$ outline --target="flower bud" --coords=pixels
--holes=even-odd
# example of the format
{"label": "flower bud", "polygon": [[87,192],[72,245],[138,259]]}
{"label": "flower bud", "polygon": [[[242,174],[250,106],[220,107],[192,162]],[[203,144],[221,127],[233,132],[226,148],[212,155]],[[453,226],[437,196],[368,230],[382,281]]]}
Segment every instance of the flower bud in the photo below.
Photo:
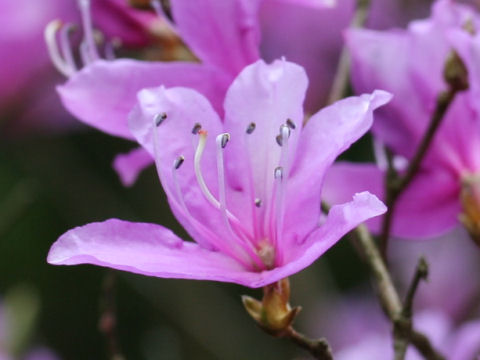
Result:
{"label": "flower bud", "polygon": [[462,205],[462,212],[459,216],[459,219],[465,227],[476,244],[480,247],[480,175],[471,175],[463,178],[462,183],[462,188],[460,196]]}
{"label": "flower bud", "polygon": [[300,307],[291,308],[289,302],[290,293],[289,280],[285,278],[273,284],[264,287],[264,295],[262,301],[260,301],[248,296],[242,296],[242,301],[247,311],[263,330],[275,336],[281,336],[285,331],[293,322],[296,316],[301,309]]}
{"label": "flower bud", "polygon": [[469,88],[468,77],[468,72],[466,67],[463,61],[458,54],[453,50],[449,55],[445,64],[443,75],[444,79],[451,88],[460,91],[466,90]]}

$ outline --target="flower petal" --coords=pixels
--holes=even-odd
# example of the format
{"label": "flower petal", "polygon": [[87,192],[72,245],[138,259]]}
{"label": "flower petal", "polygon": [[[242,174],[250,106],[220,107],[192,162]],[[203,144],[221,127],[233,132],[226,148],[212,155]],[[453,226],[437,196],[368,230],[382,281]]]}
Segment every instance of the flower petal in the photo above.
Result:
{"label": "flower petal", "polygon": [[64,234],[52,245],[47,260],[50,264],[59,265],[93,264],[146,275],[167,278],[176,278],[223,281],[242,283],[245,271],[239,263],[221,253],[204,249],[194,243],[183,241],[169,230],[158,225],[145,223],[135,223],[113,219],[103,222],[93,223],[72,229]]}
{"label": "flower petal", "polygon": [[[230,251],[236,244],[220,210],[211,203],[199,183],[197,176],[200,172],[211,195],[218,198],[217,149],[215,137],[223,132],[221,121],[206,98],[194,90],[183,88],[175,88],[167,89],[162,87],[154,89],[144,89],[138,93],[138,103],[130,115],[130,129],[142,146],[155,156],[158,173],[173,212],[177,218],[197,243],[205,247],[220,249],[233,256],[240,255],[235,251]],[[206,144],[200,161],[200,170],[196,173],[195,166],[196,149],[200,141],[200,135],[192,131],[198,124],[207,134]],[[154,118],[155,114],[165,114],[166,118],[159,126],[154,126]],[[177,170],[174,165],[179,157],[184,157],[182,164]]]}
{"label": "flower petal", "polygon": [[372,94],[367,94],[357,97],[351,97],[340,101],[322,110],[312,117],[303,129],[299,140],[299,144],[294,164],[289,181],[288,206],[285,218],[285,231],[292,240],[301,239],[317,225],[320,215],[320,203],[321,187],[325,173],[336,157],[368,131],[372,124],[373,118],[373,111],[390,100],[391,95],[383,91],[376,91]]}
{"label": "flower petal", "polygon": [[[459,197],[460,185],[455,174],[438,169],[430,170],[422,169],[415,177],[412,182],[401,195],[395,205],[393,222],[391,234],[398,237],[414,239],[432,237],[443,233],[454,227],[457,223],[457,217],[460,211],[460,202]],[[331,167],[325,179],[323,198],[328,202],[335,204],[346,200],[349,193],[367,190],[377,194],[380,198],[384,197],[383,172],[372,164],[339,163]],[[367,222],[373,232],[379,233],[381,225],[381,218]]]}
{"label": "flower petal", "polygon": [[285,265],[278,270],[285,277],[297,272],[310,265],[320,256],[339,241],[346,234],[361,223],[373,217],[383,214],[386,210],[385,205],[373,195],[367,192],[355,194],[352,201],[344,204],[333,206],[330,211],[324,223],[315,230],[305,239],[299,241],[295,244],[291,244],[288,250],[284,250],[285,258]]}
{"label": "flower petal", "polygon": [[[410,95],[414,92],[414,85],[408,71],[409,44],[407,35],[402,31],[381,32],[366,30],[351,30],[347,32],[346,43],[352,57],[352,82],[357,93],[369,92],[379,88],[387,90],[395,95],[391,103],[379,111],[373,129],[374,133],[387,145],[397,153],[407,157],[411,157],[413,150],[413,144],[417,142],[428,122],[417,119],[428,119],[429,113],[420,97]],[[403,99],[410,99],[407,107]]]}
{"label": "flower petal", "polygon": [[[330,167],[327,171],[322,189],[322,200],[326,201],[329,205],[340,204],[347,202],[353,194],[366,191],[382,199],[384,198],[384,172],[379,169],[375,164],[366,164],[343,162],[337,162]],[[381,225],[381,217],[376,217],[365,222],[372,231],[378,232]]]}
{"label": "flower petal", "polygon": [[396,236],[414,239],[434,237],[442,234],[451,229],[458,224],[458,215],[461,211],[460,202],[460,182],[455,174],[438,168],[435,170],[422,170],[418,172],[413,181],[401,195],[395,207],[394,220],[392,230],[392,234]]}
{"label": "flower petal", "polygon": [[[245,68],[233,82],[227,93],[225,103],[225,130],[231,134],[231,143],[226,150],[227,174],[232,188],[241,188],[250,196],[243,201],[253,205],[255,198],[260,199],[263,205],[255,211],[266,211],[273,193],[274,179],[274,172],[277,166],[283,166],[288,173],[287,168],[291,166],[301,125],[303,121],[303,111],[302,106],[308,82],[305,72],[300,66],[283,60],[278,60],[269,65],[261,60]],[[276,138],[280,133],[280,126],[286,123],[289,118],[295,125],[295,129],[291,129],[288,141],[288,146],[279,146]],[[280,164],[282,148],[286,153],[285,164]],[[255,124],[253,132],[247,134],[247,129],[251,124]]]}
{"label": "flower petal", "polygon": [[229,72],[234,77],[243,67],[259,59],[258,50],[259,38],[260,38],[257,15],[258,7],[261,1],[257,0],[250,1],[240,0],[225,1],[209,0],[202,1],[174,0],[171,4],[176,27],[181,37],[204,63],[214,65]]}
{"label": "flower petal", "polygon": [[[294,62],[304,67],[310,80],[305,103],[305,110],[311,114],[319,110],[325,102],[332,84],[343,43],[342,31],[349,26],[353,12],[354,1],[339,1],[332,7],[326,7],[328,1],[308,0],[264,0],[261,5],[260,16],[262,38],[261,45],[261,52],[262,58],[269,62],[284,56],[288,61]],[[315,41],[298,41],[298,39],[307,39],[315,33]]]}
{"label": "flower petal", "polygon": [[127,125],[128,114],[136,102],[136,93],[143,88],[163,85],[170,86],[188,86],[198,90],[210,99],[215,106],[221,108],[226,87],[228,83],[218,71],[200,64],[175,62],[176,63],[143,62],[139,61],[122,59],[109,62],[105,61],[98,61],[83,69],[72,77],[67,83],[58,87],[58,91],[65,107],[74,115],[84,122],[104,132],[129,139],[133,139]]}
{"label": "flower petal", "polygon": [[113,163],[113,167],[119,176],[121,181],[124,186],[130,186],[134,184],[137,179],[139,174],[147,167],[153,164],[154,162],[152,155],[142,148],[137,148],[125,154],[120,154],[116,156]]}

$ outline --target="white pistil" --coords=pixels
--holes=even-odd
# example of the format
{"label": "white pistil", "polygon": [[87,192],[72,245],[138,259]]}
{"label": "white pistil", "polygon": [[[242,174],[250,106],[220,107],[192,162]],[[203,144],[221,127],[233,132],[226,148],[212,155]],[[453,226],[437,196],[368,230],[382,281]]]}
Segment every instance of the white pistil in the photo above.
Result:
{"label": "white pistil", "polygon": [[[214,195],[210,191],[207,186],[202,174],[201,167],[201,161],[204,150],[206,145],[207,135],[207,131],[203,130],[199,130],[198,133],[199,139],[196,151],[194,157],[194,170],[200,190],[201,190],[205,197],[212,205],[218,209],[220,209],[220,201],[216,199]],[[245,228],[235,216],[226,209],[226,213],[228,217],[234,224],[236,228],[241,229],[246,236],[250,236],[248,232]]]}
{"label": "white pistil", "polygon": [[47,45],[49,55],[56,69],[66,77],[70,77],[74,72],[74,71],[65,60],[60,53],[57,42],[56,35],[62,26],[62,22],[59,19],[51,21],[45,28],[44,35],[45,41]]}
{"label": "white pistil", "polygon": [[78,4],[81,14],[83,28],[84,34],[84,40],[81,45],[85,44],[84,57],[85,55],[88,64],[100,58],[96,47],[95,36],[94,38],[93,28],[90,9],[90,0],[78,0]]}
{"label": "white pistil", "polygon": [[207,132],[204,130],[198,130],[199,139],[198,144],[195,152],[194,159],[194,169],[198,184],[202,192],[208,201],[216,208],[220,208],[220,203],[213,195],[208,188],[203,177],[201,169],[201,161],[202,157],[206,144],[207,136]]}

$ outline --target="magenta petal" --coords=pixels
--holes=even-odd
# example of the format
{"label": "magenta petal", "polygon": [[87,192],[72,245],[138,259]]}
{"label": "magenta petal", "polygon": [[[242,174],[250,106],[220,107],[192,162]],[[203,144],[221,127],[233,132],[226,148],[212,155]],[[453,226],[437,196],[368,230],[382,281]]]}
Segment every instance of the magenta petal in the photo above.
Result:
{"label": "magenta petal", "polygon": [[[418,120],[428,118],[428,110],[420,97],[410,95],[415,92],[414,84],[409,74],[409,44],[407,35],[401,31],[380,32],[367,30],[352,30],[347,32],[346,42],[352,57],[352,80],[355,90],[360,93],[372,91],[379,88],[384,89],[394,94],[394,98],[391,103],[378,112],[378,118],[373,127],[374,133],[387,145],[397,153],[409,157],[412,153],[415,144],[418,140],[426,126],[426,122]],[[404,99],[409,99],[409,105],[405,106]]]}
{"label": "magenta petal", "polygon": [[[343,43],[342,31],[348,26],[353,13],[354,1],[346,0],[337,0],[337,4],[332,7],[325,7],[326,1],[318,0],[264,0],[261,7],[260,16],[262,38],[260,50],[262,58],[269,61],[283,57],[304,67],[310,80],[305,105],[306,112],[311,114],[317,111],[325,102],[332,83]],[[308,39],[315,33],[315,41],[299,41],[299,39]]]}
{"label": "magenta petal", "polygon": [[134,139],[127,126],[127,116],[137,101],[136,93],[143,88],[163,85],[168,86],[188,86],[198,90],[210,99],[214,105],[221,109],[224,93],[228,84],[219,72],[200,64],[174,62],[176,63],[143,62],[132,60],[118,60],[110,62],[98,61],[83,69],[72,77],[67,83],[58,87],[58,91],[65,106],[71,113],[86,123],[107,133],[129,139]]}
{"label": "magenta petal", "polygon": [[176,278],[227,281],[234,281],[245,272],[242,266],[232,259],[219,252],[213,252],[202,248],[194,243],[183,241],[169,230],[158,225],[143,223],[134,223],[113,219],[104,222],[94,223],[72,229],[61,236],[53,245],[50,250],[47,261],[53,265],[93,264],[146,275],[167,278]]}
{"label": "magenta petal", "polygon": [[260,36],[258,26],[257,12],[261,0],[246,1],[240,0],[223,1],[213,0],[198,1],[184,0],[174,0],[171,5],[176,27],[181,37],[204,63],[214,65],[229,72],[234,77],[243,67],[259,59],[258,48]]}
{"label": "magenta petal", "polygon": [[435,171],[431,171],[425,170],[418,173],[412,182],[400,197],[395,208],[395,217],[393,225],[392,234],[396,236],[408,238],[432,237],[442,234],[454,227],[458,222],[457,217],[461,210],[459,197],[460,191],[460,185],[456,175],[437,168]]}
{"label": "magenta petal", "polygon": [[321,187],[325,173],[336,157],[368,131],[372,124],[373,118],[373,111],[390,100],[391,95],[383,91],[375,91],[374,93],[357,97],[351,97],[340,101],[322,110],[312,117],[303,129],[300,138],[296,157],[289,182],[288,206],[285,221],[285,228],[292,232],[292,237],[302,238],[317,224],[320,214],[320,203]]}
{"label": "magenta petal", "polygon": [[155,162],[151,154],[148,153],[145,149],[141,148],[137,148],[125,154],[120,154],[116,156],[113,163],[113,167],[119,176],[121,181],[124,186],[130,186],[134,184],[140,172]]}

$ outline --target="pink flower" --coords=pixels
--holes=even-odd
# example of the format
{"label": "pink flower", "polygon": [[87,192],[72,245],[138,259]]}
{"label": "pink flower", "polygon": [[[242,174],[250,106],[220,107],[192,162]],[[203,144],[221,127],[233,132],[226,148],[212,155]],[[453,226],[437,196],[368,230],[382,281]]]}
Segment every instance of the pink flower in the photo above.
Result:
{"label": "pink flower", "polygon": [[[4,1],[0,4],[0,21],[2,28],[0,35],[0,55],[2,62],[0,69],[0,109],[4,118],[9,120],[2,127],[2,134],[22,134],[35,129],[49,132],[69,129],[76,124],[62,109],[55,90],[55,84],[61,79],[52,68],[49,56],[43,40],[43,30],[52,19],[60,18],[66,22],[79,22],[79,12],[75,0],[46,0],[42,1],[26,0]],[[95,24],[108,39],[119,38],[125,46],[143,45],[149,40],[146,29],[151,22],[144,15],[127,8],[124,0],[100,0],[94,2]]]}
{"label": "pink flower", "polygon": [[[440,0],[434,5],[431,18],[412,22],[406,30],[394,30],[381,32],[365,30],[352,30],[347,33],[347,43],[353,58],[353,83],[356,91],[363,92],[381,88],[393,93],[395,99],[380,112],[373,128],[374,137],[379,144],[384,144],[395,153],[400,173],[414,152],[430,120],[438,94],[447,88],[442,76],[446,61],[452,49],[457,49],[467,65],[470,76],[470,90],[457,95],[449,109],[413,181],[399,198],[395,207],[392,234],[399,237],[414,238],[430,237],[443,233],[457,224],[462,208],[461,197],[462,187],[474,193],[478,183],[476,179],[480,170],[480,109],[477,91],[480,83],[475,66],[479,65],[470,59],[461,48],[465,42],[479,44],[479,37],[468,34],[466,27],[478,28],[480,19],[477,13],[465,6],[456,4],[448,0]],[[383,197],[385,166],[381,160],[378,166],[371,164],[355,164],[341,163],[334,167],[326,180],[326,199],[334,203],[346,198],[352,191],[368,190]],[[378,221],[371,226],[378,230]]]}
{"label": "pink flower", "polygon": [[[185,86],[195,89],[207,97],[220,115],[223,111],[222,106],[227,88],[243,68],[261,58],[272,61],[283,56],[304,66],[312,82],[307,95],[306,107],[309,112],[317,111],[327,96],[342,43],[341,31],[349,24],[354,1],[343,2],[341,6],[325,7],[326,1],[304,0],[300,3],[292,0],[254,0],[202,1],[176,0],[171,2],[175,30],[201,63],[180,61],[170,62],[152,62],[124,59],[109,62],[98,60],[71,76],[67,83],[57,88],[66,108],[80,120],[108,134],[134,140],[127,126],[128,113],[136,100],[136,93],[143,88],[157,86]],[[124,184],[131,185],[143,168],[154,161],[145,151],[134,150],[129,154],[121,155],[113,163]],[[310,41],[297,41],[313,33],[318,35]]]}
{"label": "pink flower", "polygon": [[384,205],[369,193],[356,194],[352,201],[332,208],[327,218],[321,220],[320,195],[323,175],[338,154],[347,148],[371,127],[373,110],[390,99],[390,94],[380,91],[343,100],[316,113],[302,130],[304,115],[302,107],[308,82],[304,70],[296,64],[278,60],[270,65],[258,61],[244,69],[233,82],[226,95],[224,122],[206,98],[194,90],[180,87],[144,89],[137,94],[138,102],[130,116],[130,129],[139,142],[155,159],[160,179],[174,214],[196,243],[184,241],[160,225],[128,222],[113,219],[76,228],[62,235],[52,247],[48,257],[49,263],[68,265],[88,263],[159,277],[213,280],[238,283],[249,287],[258,287],[275,282],[307,267],[357,224],[386,210]]}

